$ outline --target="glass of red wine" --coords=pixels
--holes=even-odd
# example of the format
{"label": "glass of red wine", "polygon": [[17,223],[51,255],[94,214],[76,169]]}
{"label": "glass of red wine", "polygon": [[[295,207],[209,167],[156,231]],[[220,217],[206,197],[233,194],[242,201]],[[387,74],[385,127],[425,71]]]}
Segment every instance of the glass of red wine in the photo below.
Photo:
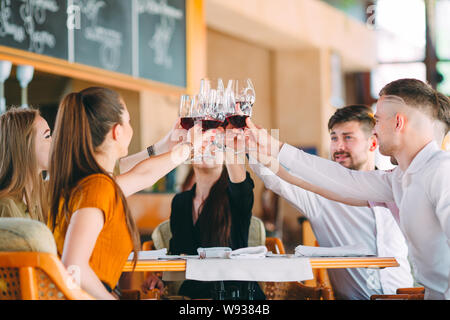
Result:
{"label": "glass of red wine", "polygon": [[193,99],[188,95],[182,95],[180,101],[180,108],[179,112],[180,122],[181,126],[186,130],[190,129],[194,126],[195,122],[195,118],[194,118],[192,113],[193,109]]}
{"label": "glass of red wine", "polygon": [[[180,108],[179,110],[180,124],[184,130],[190,130],[198,121],[202,121],[204,117],[204,107],[203,100],[199,94],[194,96],[186,95],[182,95],[180,101]],[[190,163],[195,162],[202,161],[202,155],[196,154]]]}
{"label": "glass of red wine", "polygon": [[250,78],[245,79],[229,80],[228,85],[226,91],[227,98],[226,123],[227,127],[241,129],[246,127],[246,119],[252,115],[252,109],[256,98],[255,93],[254,87]]}
{"label": "glass of red wine", "polygon": [[[243,79],[229,80],[226,91],[226,97],[227,105],[225,113],[226,115],[225,127],[229,129],[242,129],[246,127],[246,119],[252,115],[252,109],[256,98],[254,86],[250,78]],[[245,150],[239,150],[235,152],[237,154],[245,152]]]}

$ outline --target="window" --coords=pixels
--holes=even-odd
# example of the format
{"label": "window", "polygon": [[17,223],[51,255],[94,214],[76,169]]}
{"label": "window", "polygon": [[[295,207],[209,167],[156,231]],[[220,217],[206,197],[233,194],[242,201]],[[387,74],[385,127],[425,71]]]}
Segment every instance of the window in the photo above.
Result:
{"label": "window", "polygon": [[436,26],[435,33],[436,31],[436,51],[438,60],[437,65],[437,70],[443,78],[442,82],[437,85],[437,89],[442,92],[450,96],[450,0],[441,0],[436,2],[435,18]]}
{"label": "window", "polygon": [[410,77],[429,82],[434,87],[445,94],[450,95],[450,0],[378,0],[375,4],[376,28],[378,43],[377,54],[379,65],[371,74],[372,82],[371,91],[373,98],[377,99],[379,92],[384,85],[399,78]]}
{"label": "window", "polygon": [[379,63],[378,67],[372,72],[372,96],[378,99],[378,94],[385,84],[400,78],[416,78],[423,81],[427,80],[427,74],[425,62],[426,54],[426,13],[424,0],[378,0],[376,3],[375,15],[376,13],[377,51],[377,56]]}

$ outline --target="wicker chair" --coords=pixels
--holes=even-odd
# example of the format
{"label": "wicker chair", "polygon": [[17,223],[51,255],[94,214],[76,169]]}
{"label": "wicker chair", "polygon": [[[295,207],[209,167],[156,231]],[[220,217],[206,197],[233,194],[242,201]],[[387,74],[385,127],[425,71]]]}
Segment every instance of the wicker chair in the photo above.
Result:
{"label": "wicker chair", "polygon": [[56,253],[56,247],[52,233],[44,224],[30,219],[22,218],[0,218],[0,300],[90,300],[94,298],[82,290],[74,281],[59,259]]}
{"label": "wicker chair", "polygon": [[[268,300],[330,300],[334,299],[331,289],[325,286],[320,285],[314,287],[305,285],[299,282],[265,282],[261,284]],[[266,240],[266,246],[269,251],[278,254],[285,254],[285,250],[282,241],[278,238],[274,238],[268,237]],[[326,270],[324,268],[325,274],[321,276],[327,276]]]}
{"label": "wicker chair", "polygon": [[399,288],[396,290],[396,294],[388,295],[372,295],[370,299],[373,300],[424,300],[424,297],[425,291],[424,287],[416,287],[412,288]]}

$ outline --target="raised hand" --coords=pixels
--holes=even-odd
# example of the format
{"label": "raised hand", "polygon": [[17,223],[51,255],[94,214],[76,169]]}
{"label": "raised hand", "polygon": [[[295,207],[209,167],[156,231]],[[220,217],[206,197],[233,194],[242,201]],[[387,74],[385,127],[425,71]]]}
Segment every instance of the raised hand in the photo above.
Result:
{"label": "raised hand", "polygon": [[247,150],[250,156],[257,160],[266,166],[271,166],[273,170],[277,171],[278,166],[279,164],[277,160],[278,154],[281,148],[282,144],[278,139],[269,134],[266,130],[261,127],[256,125],[255,125],[249,117],[246,121],[247,125],[247,129],[245,131]]}
{"label": "raised hand", "polygon": [[161,154],[170,151],[173,147],[179,143],[187,140],[188,130],[184,129],[181,125],[181,120],[179,117],[173,124],[171,129],[164,137],[164,138],[159,141],[155,144],[155,150],[156,154]]}

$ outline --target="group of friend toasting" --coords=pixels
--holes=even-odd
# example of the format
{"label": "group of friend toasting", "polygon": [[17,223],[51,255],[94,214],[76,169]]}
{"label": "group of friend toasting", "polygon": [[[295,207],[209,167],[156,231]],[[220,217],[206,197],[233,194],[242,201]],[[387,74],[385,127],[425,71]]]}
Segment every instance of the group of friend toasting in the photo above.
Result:
{"label": "group of friend toasting", "polygon": [[[389,268],[370,274],[364,269],[330,269],[330,278],[337,297],[344,299],[368,299],[373,294],[394,293],[396,288],[413,286],[413,279],[424,286],[428,299],[450,299],[450,239],[450,154],[438,148],[450,126],[450,99],[416,79],[401,79],[387,84],[380,93],[375,115],[370,107],[358,105],[339,108],[329,121],[331,161],[307,154],[283,142],[252,122],[251,118],[255,97],[255,89],[250,79],[228,81],[226,87],[221,79],[214,82],[203,79],[198,94],[181,98],[180,115],[169,132],[159,141],[138,153],[128,156],[128,149],[133,133],[126,103],[116,91],[102,87],[93,87],[68,94],[60,103],[53,133],[37,110],[11,108],[0,117],[0,216],[36,219],[46,224],[53,233],[61,260],[66,267],[77,266],[80,271],[80,287],[97,299],[120,299],[119,279],[130,253],[134,252],[134,263],[141,245],[138,229],[126,198],[152,185],[182,163],[192,163],[194,175],[192,188],[175,195],[172,201],[170,221],[172,236],[168,253],[195,255],[199,247],[227,246],[236,249],[248,246],[249,229],[254,199],[254,184],[245,164],[273,191],[286,199],[310,220],[319,245],[329,247],[363,243],[378,256],[395,256],[400,264],[400,268]],[[179,294],[194,298],[214,298],[214,283],[187,281],[179,288]],[[242,298],[250,287],[256,299],[264,299],[265,295],[257,283],[225,282],[226,291],[240,290]],[[374,153],[378,146],[381,153],[399,165],[391,171],[375,170]],[[151,274],[142,285],[143,290],[165,287],[163,281]],[[113,175],[118,162],[120,173]]]}

